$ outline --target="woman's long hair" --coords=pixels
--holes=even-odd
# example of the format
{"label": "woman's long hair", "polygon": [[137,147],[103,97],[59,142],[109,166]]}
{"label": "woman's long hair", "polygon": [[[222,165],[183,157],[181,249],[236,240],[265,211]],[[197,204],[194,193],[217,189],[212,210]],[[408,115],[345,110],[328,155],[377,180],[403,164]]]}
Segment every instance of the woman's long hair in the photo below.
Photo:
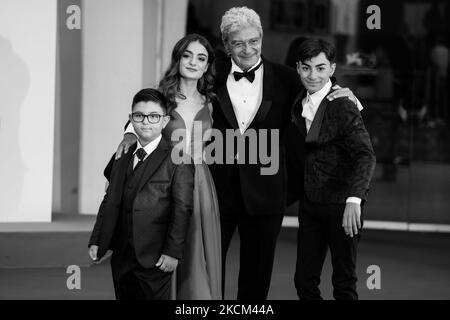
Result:
{"label": "woman's long hair", "polygon": [[159,90],[166,96],[168,103],[168,110],[169,114],[176,106],[176,98],[186,99],[186,98],[180,91],[180,62],[182,55],[188,47],[190,43],[197,41],[205,47],[208,53],[208,63],[209,65],[207,70],[199,80],[197,86],[198,92],[206,97],[206,102],[209,103],[214,97],[213,89],[215,76],[215,69],[214,62],[215,58],[213,49],[209,42],[203,36],[196,34],[188,34],[176,43],[172,52],[171,64],[170,65],[159,84]]}

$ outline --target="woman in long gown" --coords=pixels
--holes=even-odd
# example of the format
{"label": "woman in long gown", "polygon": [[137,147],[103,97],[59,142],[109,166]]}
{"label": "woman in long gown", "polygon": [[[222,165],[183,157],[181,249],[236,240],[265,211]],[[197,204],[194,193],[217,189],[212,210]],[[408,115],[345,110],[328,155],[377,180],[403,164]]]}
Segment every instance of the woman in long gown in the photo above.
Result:
{"label": "woman in long gown", "polygon": [[[174,145],[180,153],[189,155],[188,160],[195,164],[195,177],[193,211],[185,243],[185,247],[182,259],[177,267],[176,284],[176,300],[217,300],[222,299],[221,252],[221,239],[219,209],[215,187],[212,177],[207,165],[203,160],[203,149],[205,141],[209,139],[208,130],[212,128],[212,107],[211,100],[215,96],[212,92],[214,77],[214,55],[212,47],[204,37],[196,34],[190,34],[178,41],[173,50],[171,64],[159,84],[159,88],[168,100],[171,119],[163,132],[164,137]],[[135,141],[124,138],[118,150],[125,149]],[[126,130],[132,133],[132,127]]]}
{"label": "woman in long gown", "polygon": [[175,148],[181,148],[191,156],[191,160],[195,163],[194,205],[190,225],[185,244],[185,249],[182,260],[177,269],[177,299],[221,299],[221,239],[219,210],[214,183],[207,164],[203,160],[203,148],[208,132],[212,127],[212,106],[211,102],[214,77],[214,55],[212,47],[204,37],[196,34],[190,34],[181,39],[175,46],[172,53],[172,63],[158,86],[168,99],[171,120],[163,132],[166,139],[172,141],[172,134],[176,131],[182,134],[183,139],[175,142]]}

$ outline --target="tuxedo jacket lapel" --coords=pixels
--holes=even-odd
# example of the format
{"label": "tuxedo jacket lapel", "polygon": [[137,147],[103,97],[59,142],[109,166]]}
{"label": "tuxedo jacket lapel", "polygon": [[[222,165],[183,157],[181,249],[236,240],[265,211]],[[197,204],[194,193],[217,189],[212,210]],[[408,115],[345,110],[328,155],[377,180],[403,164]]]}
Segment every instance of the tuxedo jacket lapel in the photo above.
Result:
{"label": "tuxedo jacket lapel", "polygon": [[275,76],[273,67],[271,63],[266,60],[262,57],[264,70],[263,73],[263,95],[261,104],[250,126],[257,126],[258,123],[264,121],[271,107],[274,94],[275,82]]}
{"label": "tuxedo jacket lapel", "polygon": [[144,185],[152,176],[170,151],[169,144],[164,138],[162,138],[157,148],[149,155],[148,159],[146,159],[147,163],[145,166],[143,175],[139,182],[138,189],[138,193]]}
{"label": "tuxedo jacket lapel", "polygon": [[224,114],[230,124],[234,129],[238,129],[239,128],[237,120],[231,101],[226,85],[226,81],[224,85],[219,87],[217,91],[217,95],[219,102],[220,107],[221,107]]}
{"label": "tuxedo jacket lapel", "polygon": [[[309,143],[313,143],[318,141],[319,136],[324,116],[329,100],[325,97],[321,102],[317,111],[315,115],[309,131],[307,133],[305,119],[301,116],[303,108],[302,105],[302,101],[306,94],[306,89],[297,96],[293,105],[292,112],[292,116],[293,120],[296,124],[299,129],[300,133],[305,137],[305,142]],[[333,91],[331,90],[327,95]]]}
{"label": "tuxedo jacket lapel", "polygon": [[217,71],[218,76],[216,80],[217,86],[217,97],[220,106],[227,120],[234,129],[238,129],[239,128],[238,124],[231,101],[227,88],[226,84],[227,82],[228,76],[231,70],[231,58],[226,59],[222,65],[217,66]]}
{"label": "tuxedo jacket lapel", "polygon": [[[272,64],[262,57],[264,70],[263,79],[263,94],[262,101],[254,118],[249,127],[255,126],[260,122],[264,121],[271,108],[274,94],[275,82],[275,76]],[[239,128],[238,124],[231,101],[226,84],[231,68],[231,57],[222,66],[218,67],[218,72],[219,76],[217,79],[217,97],[222,110],[228,121],[235,130]]]}
{"label": "tuxedo jacket lapel", "polygon": [[306,90],[304,90],[298,94],[295,100],[291,110],[293,122],[295,123],[303,137],[306,137],[307,133],[306,127],[305,120],[302,116],[302,100],[306,94]]}
{"label": "tuxedo jacket lapel", "polygon": [[308,132],[305,142],[310,143],[317,142],[319,137],[320,131],[322,125],[325,112],[326,108],[328,104],[328,99],[325,97],[320,104],[318,109],[315,115],[309,131]]}

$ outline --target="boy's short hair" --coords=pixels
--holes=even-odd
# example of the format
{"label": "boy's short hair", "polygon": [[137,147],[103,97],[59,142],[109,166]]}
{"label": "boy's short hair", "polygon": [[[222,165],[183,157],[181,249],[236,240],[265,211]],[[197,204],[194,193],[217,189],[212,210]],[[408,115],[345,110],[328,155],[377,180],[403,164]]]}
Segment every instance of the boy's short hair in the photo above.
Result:
{"label": "boy's short hair", "polygon": [[317,56],[323,52],[330,63],[335,63],[336,55],[336,51],[335,46],[328,42],[322,39],[307,39],[300,44],[298,51],[298,61],[303,63]]}
{"label": "boy's short hair", "polygon": [[165,113],[167,113],[167,100],[165,97],[159,90],[151,88],[147,88],[141,90],[137,93],[135,95],[132,102],[132,109],[137,103],[142,102],[153,102],[158,103]]}

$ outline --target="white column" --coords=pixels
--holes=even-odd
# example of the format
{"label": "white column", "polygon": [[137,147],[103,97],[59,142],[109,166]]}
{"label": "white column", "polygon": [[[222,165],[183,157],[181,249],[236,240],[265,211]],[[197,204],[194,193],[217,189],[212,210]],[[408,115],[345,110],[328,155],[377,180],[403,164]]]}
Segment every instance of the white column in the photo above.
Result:
{"label": "white column", "polygon": [[56,0],[43,1],[39,0],[2,0],[0,7],[0,146],[0,222],[47,222],[51,221],[54,124],[55,94],[56,36]]}
{"label": "white column", "polygon": [[83,85],[81,132],[79,208],[81,214],[96,214],[104,192],[105,180],[103,176],[103,169],[116,149],[123,136],[123,127],[131,110],[131,104],[134,94],[144,87],[156,86],[162,73],[169,64],[173,44],[185,34],[187,0],[132,0],[128,1],[118,0],[83,1],[82,47]]}

